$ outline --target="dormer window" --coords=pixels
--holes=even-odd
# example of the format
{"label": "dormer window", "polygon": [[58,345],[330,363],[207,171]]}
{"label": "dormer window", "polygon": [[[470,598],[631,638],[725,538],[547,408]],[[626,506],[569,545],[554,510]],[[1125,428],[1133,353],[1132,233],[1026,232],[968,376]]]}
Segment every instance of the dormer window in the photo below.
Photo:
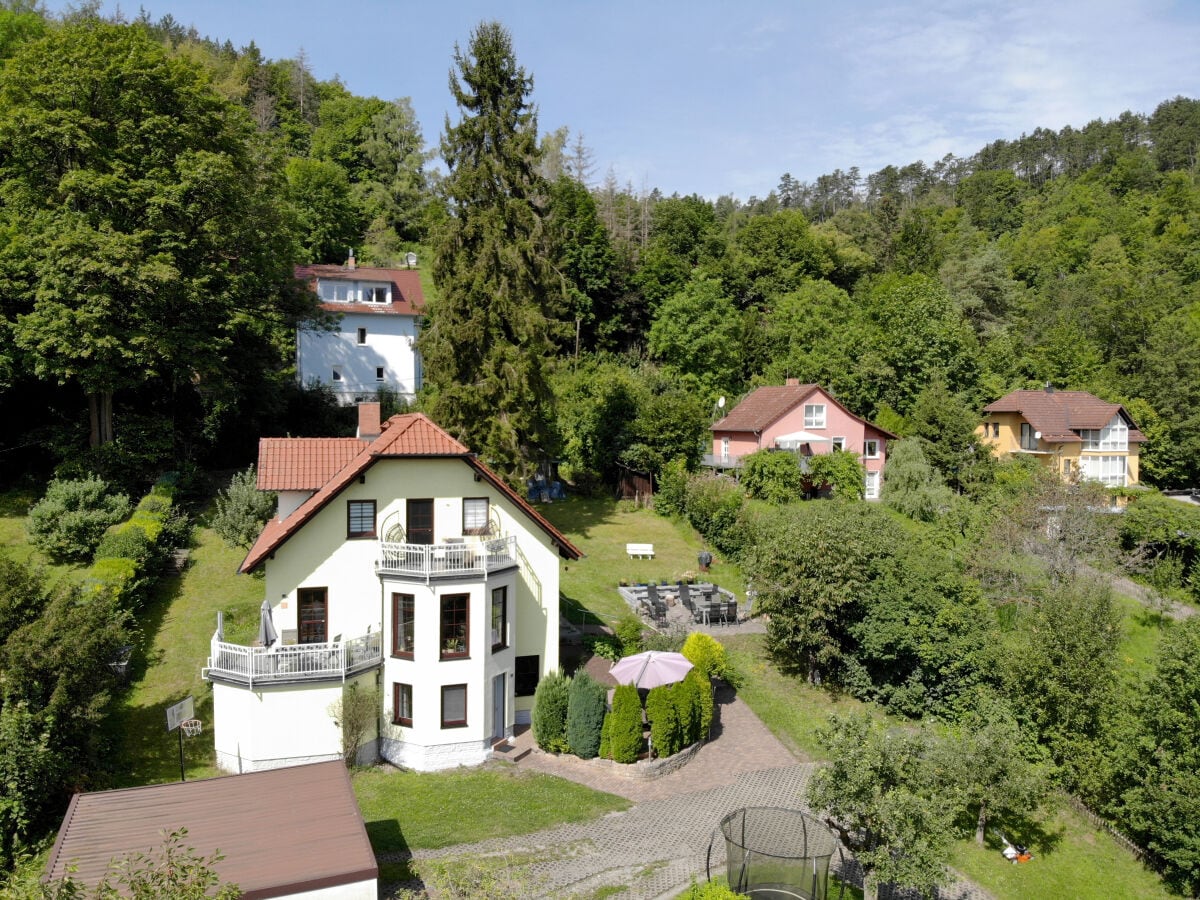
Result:
{"label": "dormer window", "polygon": [[1118,412],[1113,418],[1103,429],[1083,429],[1079,431],[1083,450],[1100,451],[1128,451],[1128,425]]}
{"label": "dormer window", "polygon": [[318,283],[318,295],[323,302],[339,302],[391,303],[391,284],[386,282],[370,282],[344,279],[320,279]]}

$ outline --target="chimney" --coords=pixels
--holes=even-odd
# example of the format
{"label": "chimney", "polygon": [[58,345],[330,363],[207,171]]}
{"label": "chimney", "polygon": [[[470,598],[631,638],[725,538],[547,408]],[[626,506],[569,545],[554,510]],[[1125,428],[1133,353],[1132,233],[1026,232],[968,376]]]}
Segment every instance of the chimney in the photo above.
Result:
{"label": "chimney", "polygon": [[785,381],[785,386],[799,386],[799,378],[787,378]]}
{"label": "chimney", "polygon": [[353,248],[350,248],[347,262],[345,268],[352,271],[356,269],[356,262]]}
{"label": "chimney", "polygon": [[1049,394],[1053,394],[1055,392],[1055,388],[1051,382],[1047,381],[1044,388],[1045,389],[1045,393]]}
{"label": "chimney", "polygon": [[367,440],[373,440],[382,434],[381,421],[381,406],[379,402],[363,402],[358,404],[358,425],[357,438]]}

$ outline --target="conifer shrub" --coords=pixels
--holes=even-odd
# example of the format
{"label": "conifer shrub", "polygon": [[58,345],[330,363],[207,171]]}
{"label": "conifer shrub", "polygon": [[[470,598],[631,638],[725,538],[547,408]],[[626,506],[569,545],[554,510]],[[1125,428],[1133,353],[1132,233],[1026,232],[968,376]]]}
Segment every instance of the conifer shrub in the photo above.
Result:
{"label": "conifer shrub", "polygon": [[276,495],[272,492],[258,491],[254,467],[250,467],[233,475],[227,488],[218,493],[216,500],[216,512],[212,520],[212,528],[228,545],[250,547],[274,512]]}
{"label": "conifer shrub", "polygon": [[571,752],[583,759],[591,759],[598,755],[602,729],[605,717],[606,689],[584,672],[580,672],[572,679],[568,694],[568,705],[566,735]]}
{"label": "conifer shrub", "polygon": [[690,677],[693,672],[689,672],[687,677],[674,686],[673,692],[680,728],[680,749],[701,740],[706,734],[706,730],[702,730],[703,713],[701,697],[702,689],[696,678]]}
{"label": "conifer shrub", "polygon": [[711,681],[694,668],[684,679],[694,684],[699,705],[699,721],[695,740],[706,739],[709,735],[714,713],[714,699]]}
{"label": "conifer shrub", "polygon": [[651,689],[647,697],[646,712],[650,722],[652,751],[659,757],[666,757],[674,754],[683,747],[682,729],[677,705],[675,685],[664,685]]}
{"label": "conifer shrub", "polygon": [[601,758],[607,759],[611,759],[611,744],[610,737],[613,719],[611,711],[605,713],[601,731],[601,735],[598,754]]}
{"label": "conifer shrub", "polygon": [[622,763],[635,763],[642,748],[642,711],[637,689],[632,685],[620,685],[615,688],[609,720],[608,749],[613,760]]}
{"label": "conifer shrub", "polygon": [[90,558],[109,527],[123,519],[131,511],[128,496],[110,492],[108,485],[97,476],[83,479],[51,481],[42,499],[30,510],[27,530],[32,543],[56,561],[84,561]]}
{"label": "conifer shrub", "polygon": [[695,669],[706,679],[720,676],[725,667],[726,659],[726,652],[722,644],[710,635],[700,632],[693,632],[686,639],[680,652],[692,663]]}
{"label": "conifer shrub", "polygon": [[566,752],[569,748],[567,737],[567,718],[569,703],[570,678],[559,670],[548,674],[540,680],[535,691],[531,720],[534,737],[539,747],[545,751],[557,753]]}

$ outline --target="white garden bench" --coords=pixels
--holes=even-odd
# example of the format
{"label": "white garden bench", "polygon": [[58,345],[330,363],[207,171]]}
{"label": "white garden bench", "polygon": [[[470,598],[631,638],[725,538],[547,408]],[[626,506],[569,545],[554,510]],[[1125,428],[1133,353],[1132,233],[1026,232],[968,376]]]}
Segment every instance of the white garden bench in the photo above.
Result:
{"label": "white garden bench", "polygon": [[627,543],[626,546],[627,553],[630,558],[646,558],[653,559],[655,555],[654,547],[652,543]]}

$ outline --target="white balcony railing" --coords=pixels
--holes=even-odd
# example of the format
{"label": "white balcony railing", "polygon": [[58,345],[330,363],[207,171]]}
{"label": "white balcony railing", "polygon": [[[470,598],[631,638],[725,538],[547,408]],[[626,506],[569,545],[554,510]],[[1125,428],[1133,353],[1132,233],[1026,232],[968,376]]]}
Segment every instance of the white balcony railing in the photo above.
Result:
{"label": "white balcony railing", "polygon": [[702,465],[711,468],[742,468],[742,457],[737,455],[708,454],[704,454],[702,458]]}
{"label": "white balcony railing", "polygon": [[471,543],[416,544],[380,542],[380,558],[375,562],[378,573],[420,577],[427,580],[432,577],[450,575],[485,575],[492,571],[516,565],[516,550],[515,537],[509,536]]}
{"label": "white balcony railing", "polygon": [[265,647],[255,647],[226,643],[213,636],[208,663],[203,673],[205,678],[242,683],[248,685],[287,682],[320,681],[340,679],[379,664],[382,659],[381,633],[376,631],[350,640],[320,643]]}

